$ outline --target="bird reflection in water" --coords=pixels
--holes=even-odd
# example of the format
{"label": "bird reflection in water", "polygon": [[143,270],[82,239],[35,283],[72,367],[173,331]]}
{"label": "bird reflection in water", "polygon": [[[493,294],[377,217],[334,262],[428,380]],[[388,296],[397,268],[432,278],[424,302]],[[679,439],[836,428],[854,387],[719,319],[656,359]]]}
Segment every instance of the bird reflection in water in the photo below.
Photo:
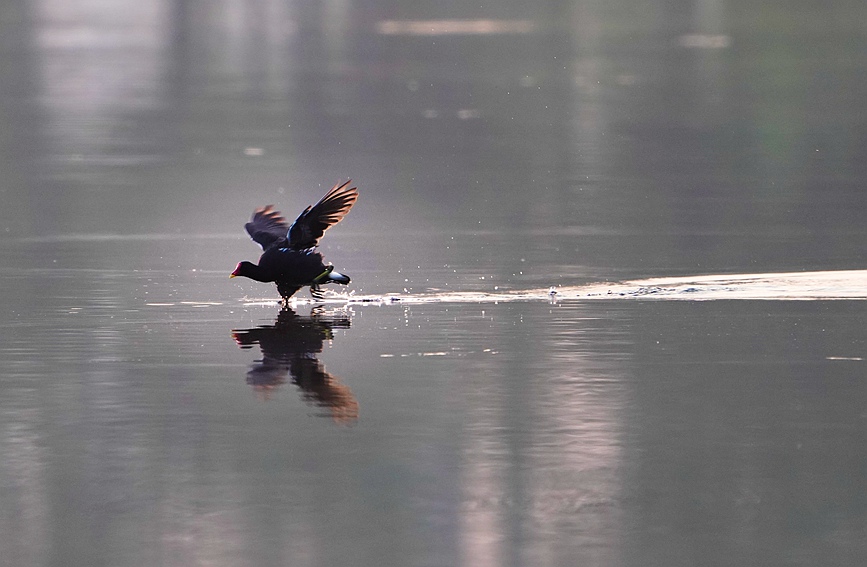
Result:
{"label": "bird reflection in water", "polygon": [[264,326],[232,332],[233,338],[242,349],[249,349],[258,344],[264,357],[253,364],[247,374],[247,381],[264,399],[268,399],[272,391],[287,381],[287,376],[291,376],[292,381],[302,392],[305,401],[313,405],[324,408],[336,422],[351,423],[358,419],[358,403],[350,389],[335,376],[327,371],[316,355],[323,350],[324,341],[333,339],[334,329],[348,329],[352,323],[349,314],[344,311],[327,311],[321,305],[312,309],[309,316],[301,316],[289,307],[282,308],[273,326]]}

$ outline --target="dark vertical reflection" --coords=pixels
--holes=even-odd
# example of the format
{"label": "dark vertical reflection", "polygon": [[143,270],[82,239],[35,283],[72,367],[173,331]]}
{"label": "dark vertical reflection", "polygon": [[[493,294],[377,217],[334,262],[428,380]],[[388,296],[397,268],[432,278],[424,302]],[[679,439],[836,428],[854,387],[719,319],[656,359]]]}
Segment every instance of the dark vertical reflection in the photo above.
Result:
{"label": "dark vertical reflection", "polygon": [[[163,102],[163,69],[165,15],[160,2],[145,2],[130,8],[124,4],[108,6],[85,3],[72,5],[45,0],[28,4],[23,21],[19,21],[20,50],[25,56],[8,60],[18,72],[32,73],[32,79],[16,84],[27,85],[26,106],[30,111],[15,118],[23,121],[28,134],[19,138],[29,150],[25,163],[33,164],[23,185],[14,189],[22,201],[16,217],[30,222],[18,226],[17,233],[49,233],[74,226],[80,219],[90,217],[97,204],[106,218],[126,209],[141,196],[132,190],[124,172],[150,164],[161,156],[159,120]],[[123,193],[127,200],[122,203],[115,196]],[[37,144],[25,144],[28,139],[35,140]]]}
{"label": "dark vertical reflection", "polygon": [[[849,50],[863,33],[861,24],[840,23],[855,5],[841,3],[813,16],[805,4],[792,11],[770,7],[755,10],[742,3],[686,2],[680,14],[665,13],[666,23],[649,37],[637,37],[633,43],[643,48],[616,57],[616,62],[634,69],[634,82],[617,93],[619,116],[612,126],[621,146],[610,181],[614,193],[624,199],[624,207],[608,209],[626,229],[647,233],[649,238],[635,246],[635,261],[645,263],[648,270],[712,271],[719,265],[748,267],[758,264],[780,269],[806,261],[825,266],[834,254],[855,254],[849,235],[858,222],[851,208],[838,206],[842,202],[864,207],[852,183],[864,176],[863,159],[851,159],[863,153],[864,121],[838,109],[851,108],[851,95],[867,89],[863,75],[856,72],[852,61],[864,61],[864,52]],[[787,253],[805,225],[815,236],[801,243],[797,259]],[[669,227],[655,235],[653,227]],[[626,258],[629,250],[616,250]],[[756,231],[744,240],[744,232]]]}
{"label": "dark vertical reflection", "polygon": [[39,91],[40,79],[36,63],[38,55],[32,3],[14,0],[0,5],[0,119],[3,125],[3,131],[0,135],[0,162],[3,172],[3,181],[0,185],[0,194],[5,204],[0,211],[0,235],[6,236],[29,230],[38,224],[38,217],[31,208],[28,196],[39,189],[35,177],[42,167],[40,160],[45,150],[41,134],[42,118],[35,103]]}
{"label": "dark vertical reflection", "polygon": [[[49,555],[47,541],[51,538],[50,517],[52,512],[50,500],[51,456],[46,444],[51,412],[39,400],[38,392],[27,382],[39,372],[38,350],[17,340],[5,321],[0,327],[0,342],[4,349],[15,349],[22,355],[15,357],[0,353],[0,364],[3,368],[0,385],[5,403],[0,406],[0,510],[0,555],[3,561],[21,565],[46,565]],[[38,157],[43,150],[41,138],[38,134],[40,118],[33,104],[39,81],[34,64],[34,28],[30,2],[12,0],[0,4],[0,201],[0,239],[26,230],[37,221],[29,207],[28,196],[35,188],[33,178],[39,168]],[[6,280],[3,284],[3,311],[8,315],[17,306],[10,300],[20,289]],[[1,264],[8,267],[18,255],[6,253]]]}

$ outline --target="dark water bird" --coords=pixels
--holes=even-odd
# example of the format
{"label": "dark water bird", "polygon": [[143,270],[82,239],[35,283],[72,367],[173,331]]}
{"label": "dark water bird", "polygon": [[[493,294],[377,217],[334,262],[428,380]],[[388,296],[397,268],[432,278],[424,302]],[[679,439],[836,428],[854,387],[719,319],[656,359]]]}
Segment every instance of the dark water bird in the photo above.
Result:
{"label": "dark water bird", "polygon": [[326,265],[321,254],[316,249],[320,239],[328,228],[342,220],[358,198],[357,187],[350,187],[351,180],[342,184],[336,185],[317,203],[306,208],[290,227],[284,217],[270,205],[256,209],[250,222],[245,224],[245,228],[252,239],[262,247],[263,252],[257,265],[243,260],[238,264],[229,277],[243,276],[260,282],[275,282],[284,304],[302,287],[309,285],[314,298],[322,298],[321,285],[333,282],[346,285],[351,281],[348,276],[335,271],[331,265]]}
{"label": "dark water bird", "polygon": [[255,362],[247,373],[247,383],[258,393],[266,398],[289,378],[300,390],[307,403],[324,409],[336,422],[350,423],[358,419],[359,409],[358,402],[349,388],[334,375],[328,372],[316,356],[322,352],[325,341],[333,340],[335,329],[350,329],[351,320],[348,314],[338,311],[326,311],[320,307],[314,308],[309,316],[299,315],[290,308],[284,307],[273,325],[232,331],[232,336],[241,349],[251,349],[258,344],[263,358]]}

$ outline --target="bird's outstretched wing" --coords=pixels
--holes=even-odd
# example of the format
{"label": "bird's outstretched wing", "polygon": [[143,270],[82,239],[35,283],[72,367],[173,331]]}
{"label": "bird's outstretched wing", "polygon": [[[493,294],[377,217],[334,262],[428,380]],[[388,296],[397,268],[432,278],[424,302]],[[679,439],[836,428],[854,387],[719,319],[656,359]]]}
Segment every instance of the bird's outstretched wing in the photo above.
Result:
{"label": "bird's outstretched wing", "polygon": [[256,209],[250,222],[245,224],[245,228],[251,238],[265,250],[270,248],[281,241],[285,244],[286,235],[289,226],[285,218],[277,211],[273,209],[273,205],[266,205],[268,206]]}
{"label": "bird's outstretched wing", "polygon": [[302,250],[314,247],[327,229],[341,220],[357,200],[358,192],[356,187],[349,187],[351,180],[340,185],[336,185],[316,204],[305,209],[288,230],[289,247],[296,250]]}

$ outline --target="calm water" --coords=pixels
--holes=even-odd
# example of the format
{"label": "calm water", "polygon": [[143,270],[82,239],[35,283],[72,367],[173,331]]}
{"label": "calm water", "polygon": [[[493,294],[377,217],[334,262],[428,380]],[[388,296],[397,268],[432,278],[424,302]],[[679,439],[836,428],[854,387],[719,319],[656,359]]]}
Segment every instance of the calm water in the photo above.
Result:
{"label": "calm water", "polygon": [[[859,565],[867,562],[867,352],[865,275],[867,182],[865,7],[854,2],[768,6],[720,1],[626,3],[556,2],[540,6],[507,1],[492,7],[367,3],[263,1],[105,3],[15,0],[0,7],[0,369],[0,563],[12,565],[614,565]],[[353,278],[352,295],[312,305],[305,290],[291,309],[280,311],[273,287],[226,277],[237,261],[257,257],[242,228],[254,207],[271,202],[290,217],[348,176],[361,188],[360,203],[322,242],[327,259]],[[747,274],[736,282],[694,275]]]}

